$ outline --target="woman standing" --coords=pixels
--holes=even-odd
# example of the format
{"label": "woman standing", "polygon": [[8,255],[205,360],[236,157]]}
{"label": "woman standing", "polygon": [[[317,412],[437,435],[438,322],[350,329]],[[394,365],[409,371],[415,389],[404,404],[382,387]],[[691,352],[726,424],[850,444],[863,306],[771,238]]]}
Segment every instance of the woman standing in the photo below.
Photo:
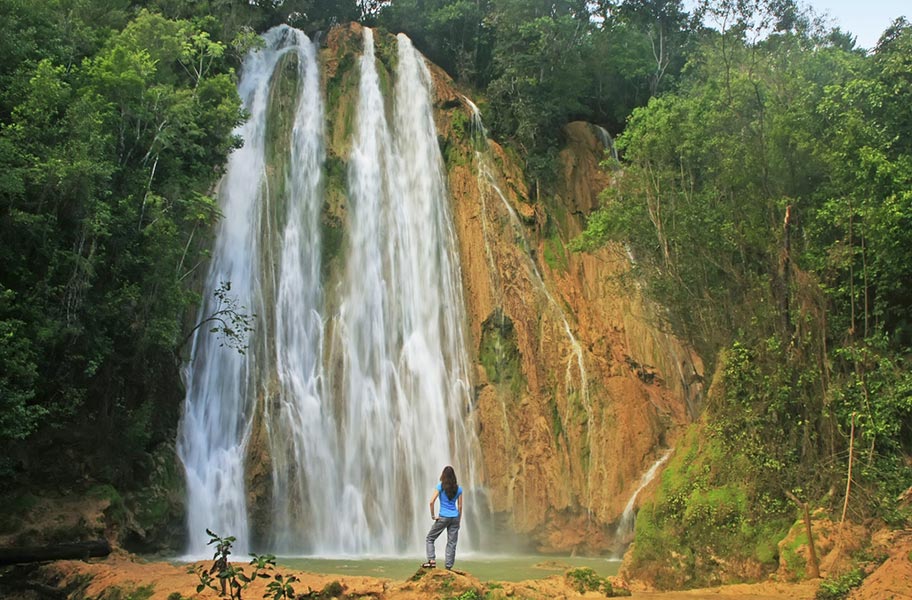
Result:
{"label": "woman standing", "polygon": [[[452,569],[455,559],[455,553],[463,506],[463,490],[458,484],[453,466],[446,466],[443,470],[435,491],[430,501],[430,508],[431,516],[434,521],[426,539],[427,561],[421,565],[425,568],[436,568],[435,552],[435,542],[444,529],[448,530],[445,557],[445,565],[447,569]],[[435,517],[435,504],[439,497],[440,503],[440,509]]]}

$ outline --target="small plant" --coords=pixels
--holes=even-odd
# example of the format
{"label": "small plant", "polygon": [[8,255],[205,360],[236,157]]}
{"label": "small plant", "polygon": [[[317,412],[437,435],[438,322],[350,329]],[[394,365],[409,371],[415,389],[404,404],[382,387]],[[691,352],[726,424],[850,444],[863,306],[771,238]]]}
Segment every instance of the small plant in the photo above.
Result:
{"label": "small plant", "polygon": [[565,577],[569,585],[579,593],[584,593],[587,591],[596,591],[600,589],[604,580],[600,577],[590,568],[583,568],[571,569],[565,573]]}
{"label": "small plant", "polygon": [[281,574],[274,574],[274,580],[267,585],[267,593],[262,597],[276,600],[280,600],[284,598],[291,599],[295,598],[295,592],[292,584],[299,580],[293,575],[285,576]]}
{"label": "small plant", "polygon": [[325,597],[338,597],[342,595],[344,589],[341,583],[337,581],[332,581],[324,587],[321,593]]}
{"label": "small plant", "polygon": [[[207,529],[207,533],[211,538],[207,545],[215,544],[216,549],[213,555],[213,565],[208,569],[201,566],[192,571],[199,577],[200,583],[195,590],[199,593],[208,588],[232,600],[242,600],[242,593],[255,578],[270,578],[270,572],[275,568],[276,560],[274,555],[253,555],[249,563],[254,569],[248,577],[243,568],[231,564],[228,559],[235,537],[229,536],[223,538]],[[284,598],[295,598],[294,590],[291,584],[299,581],[295,576],[272,575],[274,580],[267,585],[267,592],[263,597],[278,600]]]}
{"label": "small plant", "polygon": [[835,578],[823,580],[815,596],[815,600],[842,600],[848,597],[849,593],[855,588],[861,585],[865,575],[862,569],[855,569]]}
{"label": "small plant", "polygon": [[220,283],[219,287],[213,292],[216,302],[212,312],[207,315],[194,326],[180,344],[179,349],[184,347],[198,329],[210,324],[209,332],[217,334],[222,338],[218,346],[222,347],[227,346],[242,355],[246,353],[249,333],[253,331],[252,325],[256,317],[256,314],[246,312],[246,307],[241,305],[239,299],[235,296],[230,294],[231,286],[231,281],[225,281]]}
{"label": "small plant", "polygon": [[598,575],[590,568],[583,567],[570,570],[565,573],[565,578],[568,584],[580,594],[590,591],[598,591],[608,597],[631,596],[630,591],[624,588],[614,588],[609,580]]}

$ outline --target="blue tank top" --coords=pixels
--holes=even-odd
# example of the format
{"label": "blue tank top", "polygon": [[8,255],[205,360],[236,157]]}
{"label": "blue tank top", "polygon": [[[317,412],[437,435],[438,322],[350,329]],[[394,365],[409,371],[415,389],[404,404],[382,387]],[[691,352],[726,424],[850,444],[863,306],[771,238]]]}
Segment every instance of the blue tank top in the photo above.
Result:
{"label": "blue tank top", "polygon": [[442,488],[442,483],[438,482],[436,487],[440,502],[439,517],[449,517],[451,518],[460,516],[456,505],[456,500],[460,497],[463,492],[461,486],[457,486],[457,492],[455,498],[451,499],[449,498]]}

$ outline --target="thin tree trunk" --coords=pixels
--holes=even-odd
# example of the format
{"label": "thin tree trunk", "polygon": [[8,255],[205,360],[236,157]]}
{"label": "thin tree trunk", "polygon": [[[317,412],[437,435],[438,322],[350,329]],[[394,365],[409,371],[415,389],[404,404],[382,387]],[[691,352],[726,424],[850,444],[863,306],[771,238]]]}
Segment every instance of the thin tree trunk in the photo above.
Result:
{"label": "thin tree trunk", "polygon": [[808,578],[813,579],[820,579],[819,567],[813,535],[810,512],[808,503],[800,501],[795,495],[790,492],[786,491],[786,495],[800,507],[803,511],[804,520],[808,542],[809,553],[808,570]]}
{"label": "thin tree trunk", "polygon": [[850,442],[848,464],[846,489],[843,509],[840,522],[840,527],[842,527],[845,520],[849,501],[852,476],[854,445],[855,419],[855,414],[853,411],[851,419],[851,423]]}

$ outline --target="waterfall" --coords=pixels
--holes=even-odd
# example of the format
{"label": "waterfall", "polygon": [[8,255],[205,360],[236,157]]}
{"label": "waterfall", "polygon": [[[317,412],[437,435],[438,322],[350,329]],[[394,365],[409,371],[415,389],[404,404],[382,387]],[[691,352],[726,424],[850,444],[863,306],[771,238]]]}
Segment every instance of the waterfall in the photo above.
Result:
{"label": "waterfall", "polygon": [[669,449],[664,452],[650,467],[642,476],[638,486],[633,493],[626,504],[616,530],[615,539],[619,542],[625,544],[632,539],[635,520],[635,515],[634,511],[635,503],[639,493],[654,479],[659,469],[671,456],[673,450]]}
{"label": "waterfall", "polygon": [[[235,553],[242,555],[252,546],[265,545],[270,552],[330,556],[420,552],[429,521],[427,503],[444,465],[453,464],[465,490],[477,486],[477,443],[471,411],[471,386],[462,285],[443,162],[434,127],[430,71],[407,37],[399,35],[392,110],[387,111],[370,28],[364,29],[357,103],[347,173],[345,251],[332,289],[323,289],[320,222],[324,199],[325,119],[315,46],[300,32],[283,25],[265,33],[265,47],[247,56],[238,91],[251,118],[235,132],[246,141],[231,157],[219,191],[222,213],[205,288],[208,299],[223,281],[231,281],[231,294],[257,318],[244,355],[222,348],[219,338],[202,327],[196,335],[186,372],[187,392],[177,448],[185,468],[188,494],[189,555],[206,553],[206,529],[236,537]],[[278,85],[290,76],[296,84],[291,109]],[[201,308],[200,320],[218,309],[211,300]],[[472,531],[466,531],[460,546],[472,548]],[[466,505],[470,525],[478,507]],[[269,506],[247,504],[267,497]]]}
{"label": "waterfall", "polygon": [[397,553],[419,542],[427,527],[427,502],[443,466],[453,464],[467,488],[473,480],[472,435],[465,422],[470,400],[470,382],[464,331],[465,315],[442,159],[437,142],[430,96],[430,76],[426,66],[405,35],[398,36],[398,59],[391,126],[388,122],[374,54],[373,31],[365,28],[355,132],[348,168],[349,206],[346,269],[333,349],[339,354],[340,372],[334,374],[345,411],[342,417],[343,488],[337,501],[339,551]]}
{"label": "waterfall", "polygon": [[[206,529],[236,537],[235,551],[242,555],[249,550],[249,532],[245,483],[245,457],[252,427],[256,399],[264,384],[261,380],[263,353],[258,350],[269,343],[263,317],[256,320],[259,339],[249,339],[251,348],[243,354],[223,348],[221,341],[204,327],[197,330],[192,343],[191,358],[185,370],[187,393],[179,433],[177,449],[185,470],[188,496],[187,515],[190,554],[199,556],[206,551]],[[232,154],[219,193],[224,218],[219,225],[205,287],[207,293],[199,314],[201,321],[222,308],[212,294],[224,282],[230,283],[230,292],[245,309],[263,316],[266,272],[260,266],[264,253],[261,241],[270,220],[263,207],[271,202],[266,184],[265,145],[270,77],[281,58],[290,52],[296,52],[313,65],[313,51],[306,36],[286,27],[279,27],[265,34],[265,48],[249,55],[244,63],[238,92],[251,117],[235,132],[245,140],[244,146]]]}
{"label": "waterfall", "polygon": [[613,139],[610,134],[605,128],[596,125],[594,126],[597,136],[602,144],[605,151],[609,152],[613,161],[611,165],[612,170],[618,170],[620,167],[620,162],[617,150]]}

